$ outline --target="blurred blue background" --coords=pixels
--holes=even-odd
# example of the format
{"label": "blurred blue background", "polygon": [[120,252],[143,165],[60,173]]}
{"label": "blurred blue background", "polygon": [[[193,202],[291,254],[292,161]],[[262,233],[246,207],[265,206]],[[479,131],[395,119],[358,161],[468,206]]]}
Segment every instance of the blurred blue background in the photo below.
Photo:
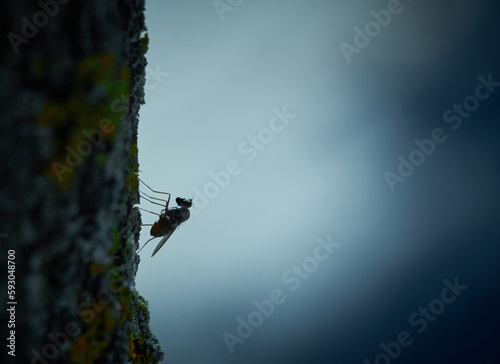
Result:
{"label": "blurred blue background", "polygon": [[[165,1],[149,0],[146,13],[149,38],[146,101],[140,112],[139,147],[141,178],[153,188],[195,200],[190,220],[179,228],[154,258],[150,257],[158,238],[142,250],[136,289],[149,300],[152,327],[165,351],[165,362],[174,364],[279,363],[500,363],[499,310],[500,175],[499,118],[500,87],[492,85],[480,88],[481,101],[475,96],[480,76],[500,83],[498,40],[500,13],[495,1],[314,1],[280,0]],[[413,153],[414,172],[391,187],[385,172],[397,173],[401,157],[408,161],[416,146],[415,139],[436,147],[429,155]],[[451,303],[441,303],[445,280],[467,286]],[[380,345],[394,342],[404,330],[412,337],[409,346],[392,347],[392,358]],[[429,142],[436,127],[446,136],[442,143]],[[435,318],[423,319],[418,309],[430,306]],[[415,311],[427,324],[414,324],[409,319]],[[267,307],[267,315],[256,313],[255,300]],[[143,212],[143,223],[154,223],[156,216]],[[442,115],[451,107],[453,120],[446,122]],[[142,208],[160,210],[143,199]],[[147,241],[149,227],[141,235],[141,245]],[[242,320],[256,327],[239,328]],[[274,298],[273,309],[265,301]],[[458,117],[463,123],[454,130]]]}

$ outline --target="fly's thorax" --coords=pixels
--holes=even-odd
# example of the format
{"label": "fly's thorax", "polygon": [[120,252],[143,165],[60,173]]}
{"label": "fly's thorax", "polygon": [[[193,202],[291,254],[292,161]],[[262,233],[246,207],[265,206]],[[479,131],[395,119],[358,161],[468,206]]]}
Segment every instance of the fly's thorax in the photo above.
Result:
{"label": "fly's thorax", "polygon": [[188,208],[184,207],[180,208],[183,210],[183,222],[188,220],[190,216],[190,210]]}
{"label": "fly's thorax", "polygon": [[188,208],[186,207],[177,207],[179,208],[175,208],[168,210],[167,215],[177,224],[179,224],[188,220],[190,216],[190,212]]}

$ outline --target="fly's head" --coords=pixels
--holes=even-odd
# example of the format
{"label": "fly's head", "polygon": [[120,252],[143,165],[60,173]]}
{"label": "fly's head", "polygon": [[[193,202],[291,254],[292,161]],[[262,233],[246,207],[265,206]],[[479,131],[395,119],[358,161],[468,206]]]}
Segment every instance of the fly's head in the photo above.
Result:
{"label": "fly's head", "polygon": [[192,199],[189,199],[177,197],[176,200],[177,205],[181,207],[189,208],[192,207]]}

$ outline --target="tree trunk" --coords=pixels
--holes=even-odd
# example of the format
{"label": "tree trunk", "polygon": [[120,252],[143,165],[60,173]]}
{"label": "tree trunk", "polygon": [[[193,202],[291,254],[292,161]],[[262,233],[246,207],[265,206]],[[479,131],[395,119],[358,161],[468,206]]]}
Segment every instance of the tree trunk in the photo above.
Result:
{"label": "tree trunk", "polygon": [[163,352],[150,330],[147,303],[135,290],[135,275],[140,260],[136,254],[141,220],[138,210],[132,206],[138,202],[137,126],[139,105],[144,102],[145,56],[147,45],[144,18],[144,0],[96,1],[43,0],[39,1],[11,0],[0,4],[1,53],[0,72],[1,81],[0,166],[0,209],[1,299],[6,305],[1,314],[4,341],[1,363],[152,363],[162,360]]}

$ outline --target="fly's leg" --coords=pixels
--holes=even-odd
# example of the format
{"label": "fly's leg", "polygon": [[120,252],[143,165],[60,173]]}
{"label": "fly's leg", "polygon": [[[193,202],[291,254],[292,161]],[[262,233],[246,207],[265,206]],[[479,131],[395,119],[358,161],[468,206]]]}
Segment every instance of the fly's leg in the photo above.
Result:
{"label": "fly's leg", "polygon": [[166,210],[168,210],[168,207],[171,195],[170,193],[163,192],[154,190],[140,179],[141,178],[138,178],[140,182],[141,182],[149,189],[153,192],[156,193],[169,195],[168,200],[165,200],[148,196],[149,195],[145,195],[151,198],[163,201],[166,201]]}
{"label": "fly's leg", "polygon": [[162,215],[157,213],[144,209],[139,207],[140,210],[148,212],[154,214],[158,216],[160,216]]}
{"label": "fly's leg", "polygon": [[[149,199],[153,199],[165,202],[168,209],[168,206],[169,200],[166,200],[153,197],[148,195],[143,192],[140,192],[140,196],[150,203],[155,204],[159,206],[164,207],[164,204],[161,204],[157,202],[155,202]],[[146,196],[148,197],[145,197]]]}
{"label": "fly's leg", "polygon": [[138,253],[146,246],[148,242],[158,237],[153,237],[147,241],[137,252]]}

